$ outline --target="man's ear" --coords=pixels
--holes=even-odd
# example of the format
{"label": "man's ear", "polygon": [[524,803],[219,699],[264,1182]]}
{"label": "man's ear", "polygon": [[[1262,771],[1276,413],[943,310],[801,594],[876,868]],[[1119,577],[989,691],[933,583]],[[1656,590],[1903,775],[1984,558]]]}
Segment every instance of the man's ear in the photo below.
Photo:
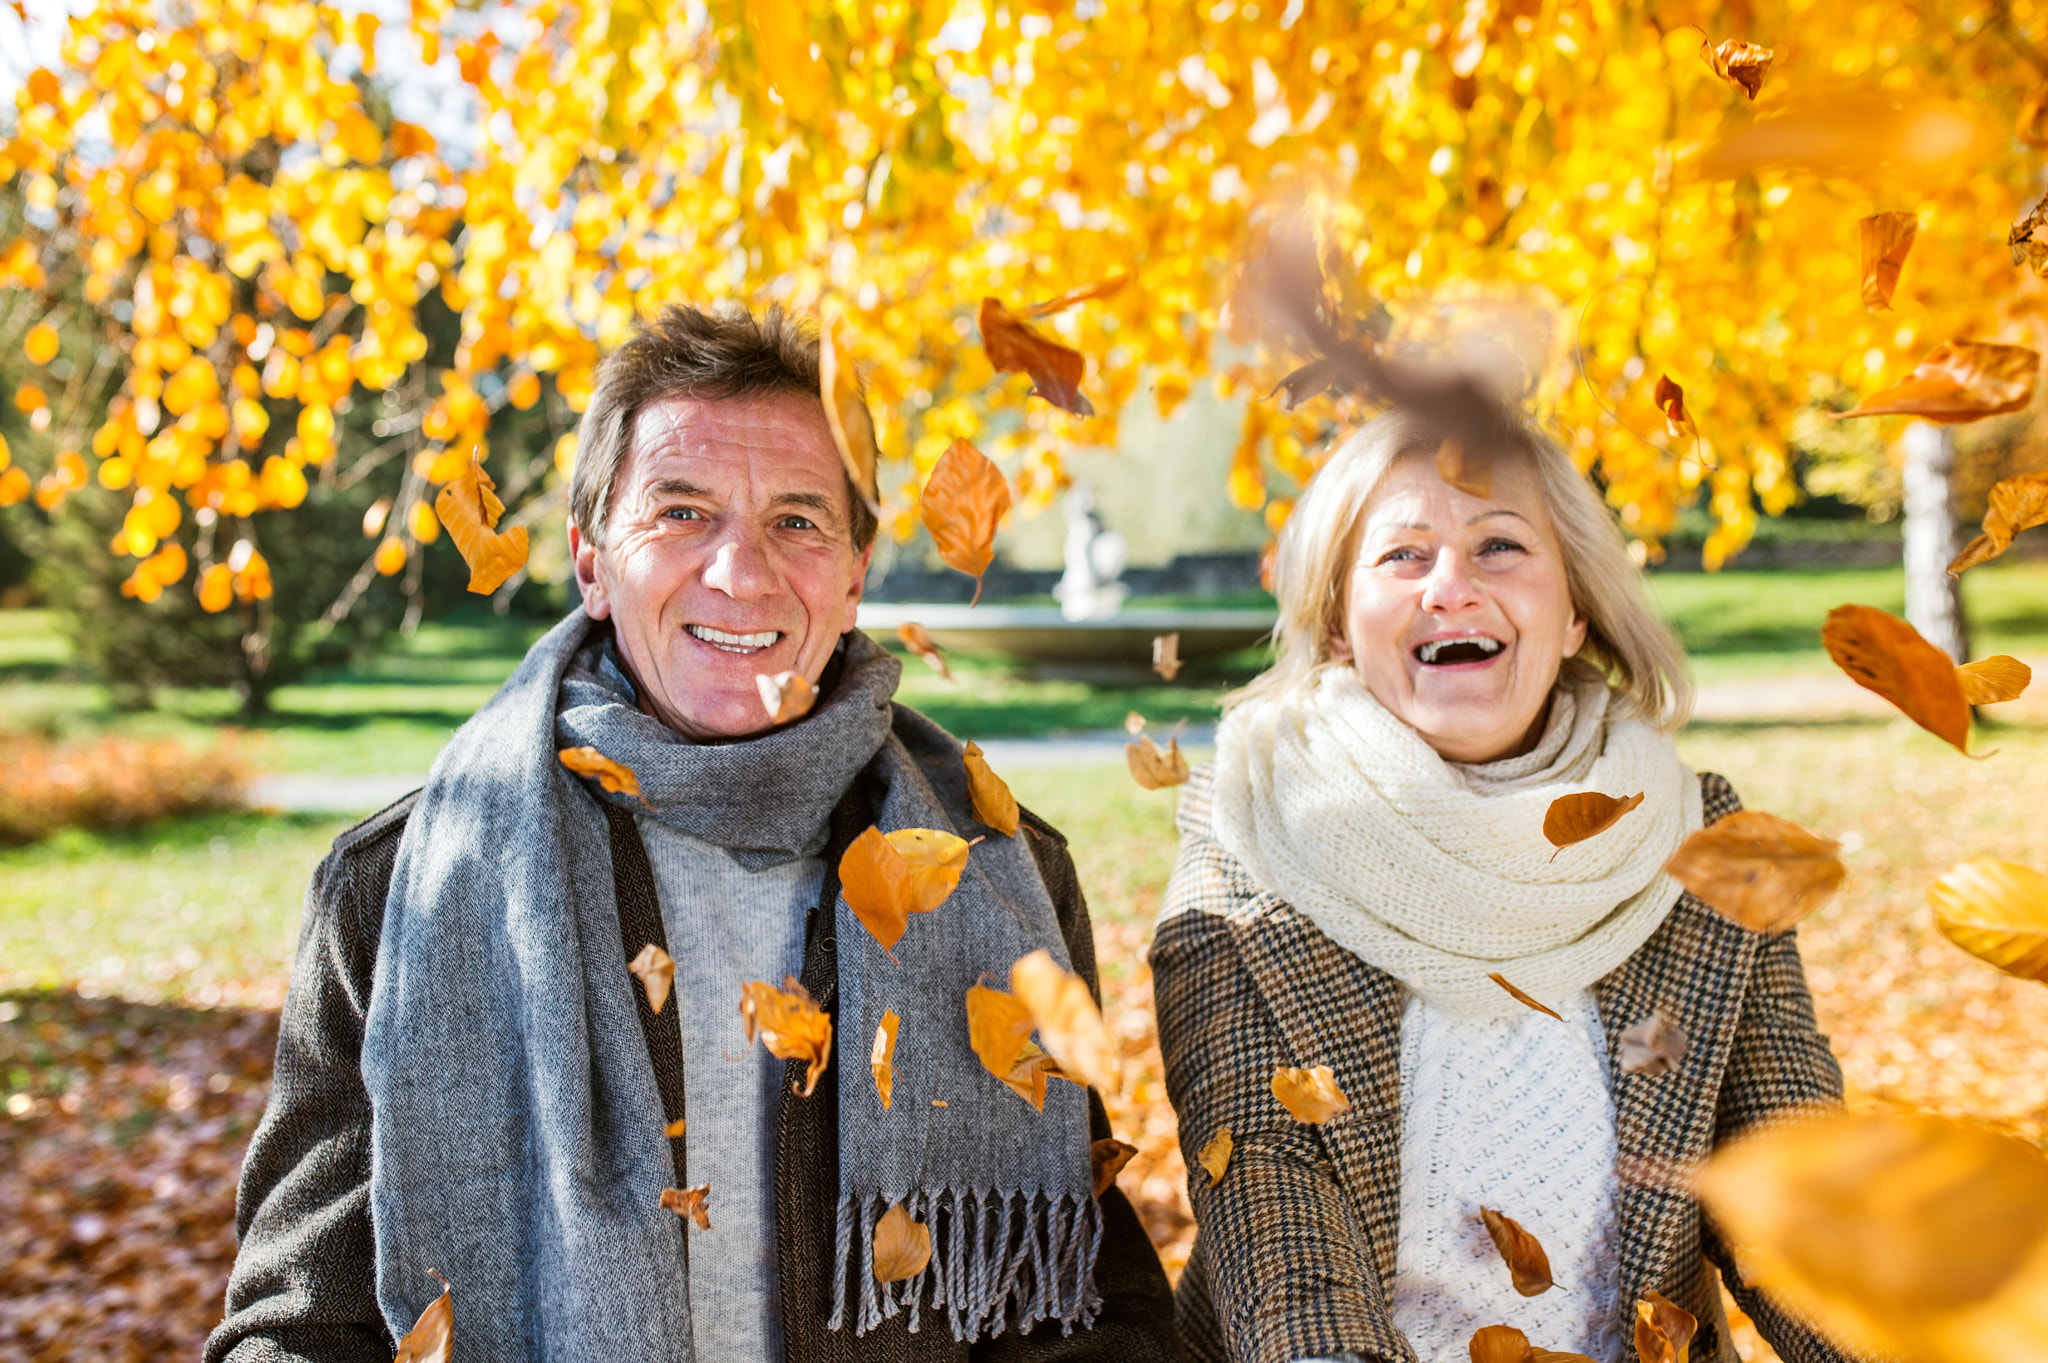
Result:
{"label": "man's ear", "polygon": [[607,619],[611,613],[608,594],[598,571],[598,549],[583,537],[573,518],[568,525],[568,537],[576,583],[581,594],[583,609],[590,618],[597,620]]}

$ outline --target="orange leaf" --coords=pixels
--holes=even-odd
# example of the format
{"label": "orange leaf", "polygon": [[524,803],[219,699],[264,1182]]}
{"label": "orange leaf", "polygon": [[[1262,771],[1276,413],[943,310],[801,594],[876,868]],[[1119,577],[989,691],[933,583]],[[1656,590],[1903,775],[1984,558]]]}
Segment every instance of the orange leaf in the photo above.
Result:
{"label": "orange leaf", "polygon": [[1517,1001],[1531,1009],[1561,1021],[1561,1016],[1552,1009],[1512,984],[1501,973],[1491,973],[1487,976]]}
{"label": "orange leaf", "polygon": [[1516,1221],[1494,1210],[1482,1206],[1481,1214],[1484,1225],[1496,1248],[1510,1269],[1513,1286],[1520,1295],[1527,1297],[1540,1295],[1554,1286],[1547,1256],[1539,1241]]}
{"label": "orange leaf", "polygon": [[1079,351],[1044,337],[995,298],[983,298],[977,320],[988,359],[995,370],[1027,373],[1035,384],[1034,392],[1055,406],[1081,417],[1094,416],[1094,407],[1080,391],[1086,361]]}
{"label": "orange leaf", "polygon": [[1971,718],[1953,662],[1944,652],[1925,641],[1908,622],[1866,605],[1844,605],[1831,611],[1822,629],[1822,641],[1831,658],[1853,681],[1885,698],[1918,725],[1966,752]]}
{"label": "orange leaf", "polygon": [[1231,1129],[1226,1126],[1218,1129],[1197,1155],[1197,1162],[1209,1174],[1211,1188],[1218,1186],[1225,1175],[1234,1146]]}
{"label": "orange leaf", "polygon": [[1560,797],[1552,802],[1546,813],[1543,828],[1544,836],[1558,850],[1591,838],[1611,827],[1624,815],[1640,805],[1645,797],[1643,792],[1621,799],[1598,792],[1583,792]]}
{"label": "orange leaf", "polygon": [[841,892],[847,904],[886,952],[890,952],[906,930],[913,897],[910,867],[896,847],[875,827],[869,827],[848,848],[839,865]]}
{"label": "orange leaf", "polygon": [[1056,963],[1048,951],[1040,948],[1017,959],[1010,969],[1010,985],[1029,1010],[1045,1050],[1057,1060],[1063,1070],[1107,1093],[1116,1093],[1121,1087],[1117,1064],[1117,1049],[1107,1032],[1097,1005],[1085,982]]}
{"label": "orange leaf", "polygon": [[979,746],[969,740],[963,749],[970,799],[976,820],[1006,836],[1014,836],[1021,822],[1021,812],[1018,804],[1005,782],[991,770]]}
{"label": "orange leaf", "polygon": [[2025,664],[2007,655],[1995,655],[1957,667],[1957,677],[1966,702],[1972,706],[2000,703],[2018,698],[2031,683],[2031,669]]}
{"label": "orange leaf", "polygon": [[[819,354],[821,395],[830,432],[854,488],[879,515],[878,469],[880,457],[872,415],[861,392],[857,372],[850,355],[843,351],[841,331],[845,324],[837,315],[828,314],[821,329]],[[793,0],[783,0],[794,10]]]}
{"label": "orange leaf", "polygon": [[925,627],[915,622],[906,622],[898,626],[898,639],[945,680],[953,680],[949,667],[942,653],[931,639]]}
{"label": "orange leaf", "polygon": [[1927,895],[1938,930],[1957,946],[1998,969],[2018,977],[2048,982],[2048,876],[2026,865],[1997,857],[1979,856],[1954,865],[1930,886]]}
{"label": "orange leaf", "polygon": [[1173,682],[1183,665],[1178,653],[1179,637],[1177,632],[1154,637],[1152,644],[1152,669],[1167,682]]}
{"label": "orange leaf", "polygon": [[2038,149],[2048,147],[2048,84],[2035,88],[2025,101],[2016,120],[2015,132],[2018,138],[2027,145]]}
{"label": "orange leaf", "polygon": [[2029,347],[1969,341],[1951,341],[1934,347],[1903,382],[1877,393],[1853,410],[1835,414],[1836,419],[1882,415],[1912,415],[1935,423],[1956,424],[2026,409],[2032,401],[2040,354]]}
{"label": "orange leaf", "polygon": [[1142,736],[1126,746],[1127,763],[1133,776],[1141,787],[1150,791],[1182,784],[1189,778],[1189,766],[1175,739],[1170,739],[1168,748],[1162,751],[1150,736]]}
{"label": "orange leaf", "polygon": [[1146,727],[1146,721],[1140,713],[1135,711],[1129,711],[1124,724],[1126,731],[1130,736],[1135,737],[1143,733]]}
{"label": "orange leaf", "polygon": [[1813,912],[1840,887],[1847,871],[1837,855],[1840,845],[1766,812],[1743,810],[1689,835],[1664,868],[1698,899],[1746,929],[1770,933],[1790,927]]}
{"label": "orange leaf", "polygon": [[651,1011],[656,1015],[660,1014],[671,991],[676,965],[672,957],[656,944],[647,943],[629,964],[629,970],[643,985]]}
{"label": "orange leaf", "polygon": [[966,992],[966,1009],[971,1047],[988,1071],[1007,1084],[1025,1049],[1033,1024],[1029,1007],[1015,995],[978,983]]}
{"label": "orange leaf", "polygon": [[2008,244],[2013,265],[2026,265],[2037,277],[2048,278],[2048,196],[2044,196],[2027,215],[2009,231]]}
{"label": "orange leaf", "polygon": [[1022,315],[1027,319],[1036,319],[1057,314],[1079,303],[1112,296],[1123,288],[1129,281],[1129,275],[1116,274],[1094,284],[1080,287],[1047,301],[1027,307]]}
{"label": "orange leaf", "polygon": [[491,594],[525,565],[528,555],[528,532],[522,525],[500,535],[494,529],[505,508],[494,492],[495,484],[479,462],[472,460],[462,474],[442,488],[434,502],[434,510],[472,572],[467,590],[477,594]]}
{"label": "orange leaf", "polygon": [[878,1027],[871,1051],[871,1068],[878,1096],[885,1110],[892,1107],[893,1079],[894,1075],[893,1056],[900,1019],[893,1010],[885,1010]]}
{"label": "orange leaf", "polygon": [[956,439],[934,468],[925,485],[921,501],[921,517],[943,562],[977,581],[973,604],[978,603],[984,573],[994,558],[994,540],[1000,521],[1012,506],[1009,485],[996,465],[965,439]]}
{"label": "orange leaf", "polygon": [[1099,1198],[1114,1184],[1116,1177],[1137,1152],[1137,1147],[1113,1138],[1106,1138],[1091,1143],[1091,1158],[1094,1174],[1094,1193]]}
{"label": "orange leaf", "polygon": [[1336,1083],[1332,1069],[1326,1065],[1306,1068],[1279,1067],[1272,1075],[1270,1085],[1273,1096],[1299,1121],[1318,1125],[1350,1110],[1351,1104]]}
{"label": "orange leaf", "polygon": [[1440,443],[1435,456],[1436,471],[1443,482],[1460,491],[1477,498],[1489,498],[1491,494],[1491,465],[1486,455],[1470,452],[1462,442],[1447,436]]}
{"label": "orange leaf", "polygon": [[888,1283],[906,1280],[924,1271],[931,1258],[931,1243],[929,1228],[913,1219],[901,1205],[894,1205],[878,1220],[873,1241],[873,1272],[879,1282]]}
{"label": "orange leaf", "polygon": [[393,1363],[449,1363],[452,1358],[453,1309],[451,1284],[436,1269],[428,1272],[442,1283],[442,1293],[422,1311],[415,1324],[399,1342]]}
{"label": "orange leaf", "polygon": [[1697,1329],[1696,1318],[1652,1289],[1637,1302],[1634,1341],[1640,1363],[1687,1363],[1690,1344]]}
{"label": "orange leaf", "polygon": [[1872,310],[1890,310],[1902,267],[1914,243],[1918,227],[1917,214],[1905,212],[1876,213],[1860,220],[1859,227],[1862,278],[1862,301]]}
{"label": "orange leaf", "polygon": [[1534,1352],[1526,1336],[1520,1331],[1509,1326],[1496,1324],[1480,1328],[1468,1343],[1468,1352],[1472,1363],[1528,1363]]}
{"label": "orange leaf", "polygon": [[818,697],[817,689],[801,672],[786,671],[775,675],[761,674],[756,676],[757,689],[771,725],[781,725],[803,717],[813,708]]}
{"label": "orange leaf", "polygon": [[1632,1025],[1619,1037],[1619,1058],[1621,1073],[1655,1077],[1670,1072],[1681,1062],[1689,1047],[1689,1039],[1683,1029],[1659,1007]]}
{"label": "orange leaf", "polygon": [[641,792],[635,773],[628,767],[605,756],[593,746],[582,746],[559,750],[558,758],[569,770],[581,776],[596,779],[605,791],[635,796],[652,812],[652,807]]}
{"label": "orange leaf", "polygon": [[679,1118],[664,1125],[664,1135],[671,1140],[685,1135],[687,1128],[687,1118]]}
{"label": "orange leaf", "polygon": [[739,1009],[749,1047],[758,1035],[769,1053],[781,1059],[804,1061],[808,1066],[803,1088],[791,1091],[808,1098],[831,1060],[832,1018],[816,1005],[806,988],[793,976],[786,975],[782,990],[760,981],[745,982]]}
{"label": "orange leaf", "polygon": [[1951,576],[1958,575],[1966,569],[2002,555],[2020,532],[2048,522],[2048,470],[2002,480],[1993,487],[1988,498],[1989,505],[1982,527],[1983,533],[1976,537],[1946,569]]}
{"label": "orange leaf", "polygon": [[912,828],[893,831],[884,836],[904,861],[909,871],[909,890],[908,913],[929,913],[941,905],[957,886],[968,860],[970,844],[956,835],[938,830]]}
{"label": "orange leaf", "polygon": [[1716,75],[1738,86],[1752,102],[1757,97],[1766,74],[1774,59],[1773,49],[1746,42],[1727,40],[1714,46],[1707,55],[1710,64]]}
{"label": "orange leaf", "polygon": [[665,1188],[658,1199],[660,1207],[674,1212],[679,1216],[693,1220],[700,1230],[712,1230],[708,1214],[708,1199],[710,1186],[708,1182],[685,1189]]}
{"label": "orange leaf", "polygon": [[798,0],[761,0],[741,8],[751,36],[760,73],[775,90],[793,119],[807,123],[815,119],[832,84],[828,69],[812,56],[807,19],[809,7]]}
{"label": "orange leaf", "polygon": [[1685,406],[1683,388],[1667,376],[1661,373],[1653,391],[1653,400],[1665,417],[1668,433],[1674,437],[1679,437],[1694,426]]}
{"label": "orange leaf", "polygon": [[1051,1077],[1069,1078],[1054,1059],[1035,1044],[1027,1041],[1017,1061],[1002,1081],[1039,1111],[1043,1112],[1047,1081]]}

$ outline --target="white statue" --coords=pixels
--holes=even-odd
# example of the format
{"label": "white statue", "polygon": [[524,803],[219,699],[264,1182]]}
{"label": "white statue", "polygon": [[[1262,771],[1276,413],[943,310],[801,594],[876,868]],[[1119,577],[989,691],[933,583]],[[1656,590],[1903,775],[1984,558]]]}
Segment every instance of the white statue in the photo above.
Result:
{"label": "white statue", "polygon": [[1064,574],[1053,589],[1065,618],[1076,621],[1103,618],[1117,614],[1129,591],[1118,579],[1126,563],[1127,547],[1124,538],[1116,532],[1104,530],[1095,512],[1093,492],[1084,485],[1075,485],[1063,496],[1061,506],[1067,525],[1064,547]]}

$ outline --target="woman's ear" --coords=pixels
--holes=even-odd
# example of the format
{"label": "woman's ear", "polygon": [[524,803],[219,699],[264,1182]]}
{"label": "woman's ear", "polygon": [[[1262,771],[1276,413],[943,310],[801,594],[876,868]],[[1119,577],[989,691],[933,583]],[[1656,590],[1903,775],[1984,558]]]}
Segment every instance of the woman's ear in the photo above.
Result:
{"label": "woman's ear", "polygon": [[1353,661],[1353,653],[1347,639],[1344,637],[1340,623],[1333,623],[1326,628],[1326,645],[1330,658],[1340,662],[1349,663]]}
{"label": "woman's ear", "polygon": [[1575,608],[1572,615],[1565,634],[1564,656],[1569,658],[1577,655],[1584,646],[1588,637],[1589,625],[1584,616]]}

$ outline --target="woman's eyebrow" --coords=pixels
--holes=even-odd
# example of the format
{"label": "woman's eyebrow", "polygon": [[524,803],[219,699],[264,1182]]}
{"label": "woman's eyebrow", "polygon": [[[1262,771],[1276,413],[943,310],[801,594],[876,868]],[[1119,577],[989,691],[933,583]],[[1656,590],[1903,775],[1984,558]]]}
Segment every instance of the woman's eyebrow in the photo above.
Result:
{"label": "woman's eyebrow", "polygon": [[1465,523],[1469,527],[1492,517],[1509,516],[1522,520],[1533,528],[1533,523],[1520,513],[1506,508],[1500,508],[1478,513]]}

